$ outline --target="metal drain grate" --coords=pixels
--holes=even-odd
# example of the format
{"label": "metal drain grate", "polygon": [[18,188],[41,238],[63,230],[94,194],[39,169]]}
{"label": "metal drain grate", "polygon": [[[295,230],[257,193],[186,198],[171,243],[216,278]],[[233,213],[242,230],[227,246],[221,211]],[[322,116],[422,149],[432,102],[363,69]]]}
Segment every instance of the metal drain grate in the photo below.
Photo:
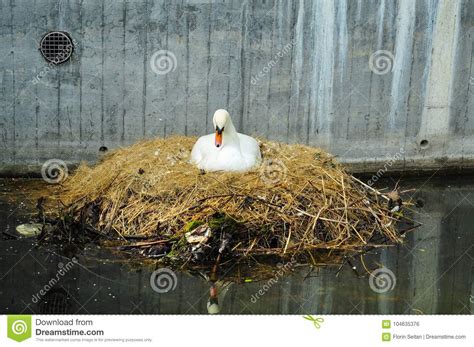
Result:
{"label": "metal drain grate", "polygon": [[40,50],[42,55],[48,62],[56,64],[60,64],[65,62],[70,59],[73,52],[74,48],[73,42],[71,38],[68,33],[57,31],[53,31],[55,32],[50,32],[44,35],[40,43]]}

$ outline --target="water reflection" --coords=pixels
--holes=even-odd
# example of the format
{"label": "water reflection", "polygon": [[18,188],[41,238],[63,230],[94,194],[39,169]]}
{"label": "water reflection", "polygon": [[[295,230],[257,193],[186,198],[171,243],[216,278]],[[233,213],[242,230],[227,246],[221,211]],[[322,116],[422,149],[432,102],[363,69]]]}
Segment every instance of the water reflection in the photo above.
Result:
{"label": "water reflection", "polygon": [[[207,274],[193,275],[178,272],[176,289],[164,293],[157,293],[150,287],[150,276],[154,269],[148,266],[131,266],[128,258],[120,257],[94,245],[88,247],[78,256],[78,262],[60,274],[69,260],[48,249],[38,248],[33,239],[15,239],[14,234],[15,226],[29,220],[27,185],[21,194],[4,182],[4,191],[0,199],[0,223],[3,232],[0,244],[0,313],[161,313],[202,314],[213,313],[252,314],[281,313],[285,314],[408,313],[453,313],[468,314],[474,311],[474,257],[472,225],[474,225],[474,181],[470,178],[438,178],[425,182],[427,178],[401,181],[403,189],[416,188],[413,198],[417,201],[414,218],[422,223],[422,227],[408,234],[404,245],[375,250],[361,258],[357,257],[341,268],[337,266],[314,269],[296,267],[283,276],[272,280],[237,283],[226,282],[221,278],[213,278]],[[379,293],[371,289],[366,269],[373,270],[382,265],[394,273],[396,282],[391,290]]]}

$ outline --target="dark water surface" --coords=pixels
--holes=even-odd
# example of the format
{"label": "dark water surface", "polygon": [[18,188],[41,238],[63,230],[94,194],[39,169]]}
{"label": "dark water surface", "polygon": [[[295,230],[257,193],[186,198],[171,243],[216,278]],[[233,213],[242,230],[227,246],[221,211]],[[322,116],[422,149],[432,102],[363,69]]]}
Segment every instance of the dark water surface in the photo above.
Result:
{"label": "dark water surface", "polygon": [[[358,257],[352,261],[353,270],[350,265],[325,267],[311,271],[307,268],[298,268],[282,276],[276,275],[273,281],[250,282],[241,284],[220,282],[218,302],[221,313],[269,314],[348,313],[434,314],[438,313],[469,314],[474,312],[474,177],[425,177],[401,180],[402,189],[417,189],[405,196],[412,196],[417,203],[413,217],[424,225],[407,235],[405,245],[375,251],[364,257],[364,264],[372,270],[384,265],[386,282],[382,276],[372,284]],[[175,288],[165,293],[158,293],[151,288],[150,279],[153,268],[133,266],[126,259],[94,245],[86,247],[77,257],[78,263],[71,263],[69,258],[58,255],[57,251],[37,246],[34,238],[16,238],[15,226],[29,221],[36,200],[35,190],[43,182],[5,179],[0,182],[0,313],[171,313],[192,314],[208,312],[210,284],[205,278],[177,272]],[[377,185],[394,187],[394,180],[387,179]]]}

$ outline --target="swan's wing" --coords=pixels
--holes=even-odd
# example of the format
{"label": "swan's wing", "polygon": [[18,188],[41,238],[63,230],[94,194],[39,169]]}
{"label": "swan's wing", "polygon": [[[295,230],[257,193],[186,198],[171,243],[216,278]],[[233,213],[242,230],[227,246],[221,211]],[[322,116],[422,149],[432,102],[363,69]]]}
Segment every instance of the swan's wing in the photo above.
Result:
{"label": "swan's wing", "polygon": [[259,145],[257,141],[253,138],[247,135],[239,133],[239,137],[241,149],[242,153],[246,156],[257,159],[259,162],[261,158],[261,154]]}
{"label": "swan's wing", "polygon": [[194,145],[192,150],[191,153],[191,160],[190,158],[191,163],[198,164],[203,160],[207,152],[208,153],[209,153],[212,146],[214,133],[209,135],[206,135],[199,138]]}
{"label": "swan's wing", "polygon": [[202,158],[202,155],[200,145],[199,147],[200,138],[199,138],[192,148],[190,162],[194,164],[196,164],[200,162]]}

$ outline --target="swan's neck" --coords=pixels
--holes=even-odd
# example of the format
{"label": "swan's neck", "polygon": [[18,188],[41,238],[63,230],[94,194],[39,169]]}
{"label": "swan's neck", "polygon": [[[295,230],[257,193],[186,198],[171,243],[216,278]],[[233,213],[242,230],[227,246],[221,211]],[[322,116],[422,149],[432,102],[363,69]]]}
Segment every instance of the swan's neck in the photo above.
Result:
{"label": "swan's neck", "polygon": [[225,145],[226,142],[227,144],[232,143],[239,143],[238,135],[236,130],[232,122],[228,122],[225,127],[223,140]]}

